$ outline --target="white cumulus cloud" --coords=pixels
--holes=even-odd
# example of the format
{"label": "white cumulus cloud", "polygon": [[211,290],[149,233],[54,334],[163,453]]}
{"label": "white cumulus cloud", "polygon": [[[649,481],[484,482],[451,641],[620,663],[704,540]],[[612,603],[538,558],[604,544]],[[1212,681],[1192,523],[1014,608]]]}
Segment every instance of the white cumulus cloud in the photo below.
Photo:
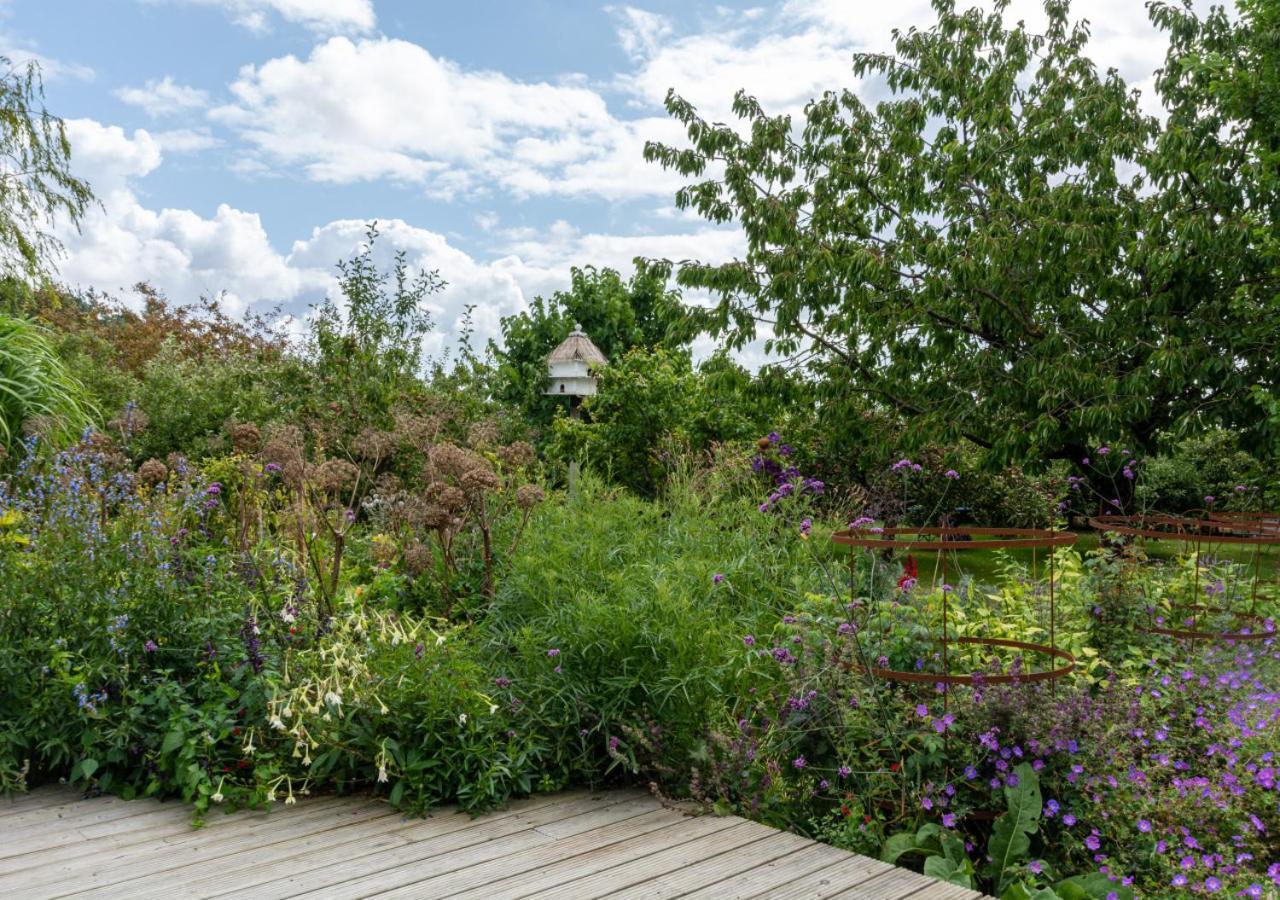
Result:
{"label": "white cumulus cloud", "polygon": [[270,30],[273,17],[278,17],[291,24],[297,24],[320,33],[362,33],[370,31],[375,27],[376,21],[372,0],[144,0],[151,3],[182,3],[220,8],[237,24],[254,32],[264,32]]}
{"label": "white cumulus cloud", "polygon": [[149,80],[141,87],[126,87],[118,89],[113,93],[124,102],[141,108],[149,115],[153,117],[191,111],[205,106],[208,102],[208,95],[205,91],[176,83],[169,74],[158,80]]}
{"label": "white cumulus cloud", "polygon": [[590,194],[611,198],[673,192],[677,183],[642,161],[640,123],[616,120],[600,94],[572,77],[556,83],[519,81],[496,71],[470,71],[413,43],[401,40],[334,37],[316,46],[306,59],[286,55],[243,70],[231,87],[236,102],[212,110],[213,119],[238,131],[271,165],[298,168],[315,181],[343,183],[382,179],[419,185],[439,196],[509,192],[519,195]]}

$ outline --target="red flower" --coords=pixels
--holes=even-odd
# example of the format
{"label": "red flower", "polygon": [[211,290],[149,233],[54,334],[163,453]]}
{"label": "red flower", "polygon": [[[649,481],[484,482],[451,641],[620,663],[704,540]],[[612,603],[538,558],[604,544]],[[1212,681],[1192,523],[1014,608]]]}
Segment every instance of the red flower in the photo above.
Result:
{"label": "red flower", "polygon": [[913,581],[917,580],[918,574],[918,569],[917,564],[913,556],[908,555],[904,560],[902,574],[898,580],[897,585],[900,590],[909,581]]}

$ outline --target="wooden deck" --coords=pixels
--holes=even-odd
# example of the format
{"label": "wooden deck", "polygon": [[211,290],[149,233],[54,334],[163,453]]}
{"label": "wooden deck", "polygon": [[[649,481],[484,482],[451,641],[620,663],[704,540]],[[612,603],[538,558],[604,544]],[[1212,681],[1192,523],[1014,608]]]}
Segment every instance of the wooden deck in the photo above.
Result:
{"label": "wooden deck", "polygon": [[42,788],[13,800],[0,799],[0,898],[109,897],[126,898],[225,897],[262,898],[314,897],[511,898],[769,898],[858,898],[870,900],[962,900],[979,894],[735,817],[689,816],[637,791],[573,792],[532,797],[476,819],[447,809],[425,819],[406,818],[381,801],[357,797],[312,799],[264,813],[211,814],[207,827],[193,830],[184,804],[106,797],[84,800],[63,788]]}

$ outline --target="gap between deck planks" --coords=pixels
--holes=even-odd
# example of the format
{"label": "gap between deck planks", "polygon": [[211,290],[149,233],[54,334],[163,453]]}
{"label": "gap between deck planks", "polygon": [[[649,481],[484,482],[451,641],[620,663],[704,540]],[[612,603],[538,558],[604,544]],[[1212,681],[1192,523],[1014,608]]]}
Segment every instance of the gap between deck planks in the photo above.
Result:
{"label": "gap between deck planks", "polygon": [[475,819],[447,808],[423,819],[405,818],[379,799],[322,797],[266,812],[212,813],[205,829],[191,829],[189,808],[181,804],[107,797],[83,800],[65,788],[45,787],[13,799],[0,799],[0,894],[8,900],[69,897],[150,898],[194,897],[291,898],[457,898],[461,900],[512,900],[553,896],[562,900],[676,898],[692,900],[808,900],[813,897],[856,900],[976,900],[980,894],[735,817],[691,816],[638,791],[571,792],[530,797]]}

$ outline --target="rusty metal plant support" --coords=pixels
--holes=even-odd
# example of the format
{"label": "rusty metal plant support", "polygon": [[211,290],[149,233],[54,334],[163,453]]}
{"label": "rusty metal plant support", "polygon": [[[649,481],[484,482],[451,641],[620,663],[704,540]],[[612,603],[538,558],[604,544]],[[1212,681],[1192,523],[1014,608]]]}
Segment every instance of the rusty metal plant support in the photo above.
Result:
{"label": "rusty metal plant support", "polygon": [[[1056,614],[1054,552],[1056,548],[1073,545],[1077,536],[1071,532],[1036,529],[973,527],[905,527],[851,528],[835,532],[831,540],[850,549],[850,571],[852,585],[856,550],[877,551],[915,551],[940,553],[941,579],[945,584],[947,558],[953,553],[1016,549],[1047,550],[1049,573],[1048,585],[1050,641],[1049,645],[1019,640],[952,636],[948,630],[949,591],[945,586],[942,595],[942,635],[936,641],[942,649],[942,674],[871,667],[849,666],[855,670],[896,682],[952,686],[957,685],[1054,682],[1073,671],[1076,663],[1074,655],[1056,646]],[[1008,648],[1041,655],[1054,662],[1042,671],[993,674],[951,674],[947,649],[956,645]],[[944,707],[949,692],[943,692]]]}
{"label": "rusty metal plant support", "polygon": [[1280,535],[1280,512],[1209,512],[1208,517],[1211,521],[1228,523],[1232,525],[1246,527],[1252,531],[1259,533]]}
{"label": "rusty metal plant support", "polygon": [[[1089,519],[1090,526],[1100,533],[1111,533],[1148,539],[1179,542],[1188,548],[1194,546],[1194,599],[1181,608],[1191,614],[1191,628],[1168,628],[1159,623],[1149,626],[1134,626],[1138,631],[1189,640],[1212,641],[1239,641],[1258,640],[1277,636],[1277,631],[1266,629],[1267,619],[1257,614],[1258,587],[1261,581],[1261,559],[1263,547],[1280,545],[1280,515],[1272,513],[1217,513],[1208,510],[1204,518],[1155,514],[1129,516],[1119,515],[1099,515]],[[1254,570],[1251,588],[1250,606],[1248,612],[1198,603],[1201,567],[1201,549],[1207,545],[1254,546]],[[1207,613],[1224,614],[1242,625],[1233,631],[1209,631],[1199,626],[1200,616]],[[1246,625],[1256,625],[1257,629],[1241,630]],[[1175,609],[1170,618],[1177,618]]]}

